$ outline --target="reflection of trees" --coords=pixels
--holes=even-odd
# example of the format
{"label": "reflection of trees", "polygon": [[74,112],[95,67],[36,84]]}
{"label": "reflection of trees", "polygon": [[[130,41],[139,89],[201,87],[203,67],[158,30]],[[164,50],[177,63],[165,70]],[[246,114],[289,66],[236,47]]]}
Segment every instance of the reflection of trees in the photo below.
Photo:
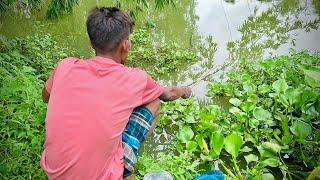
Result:
{"label": "reflection of trees", "polygon": [[[305,21],[302,20],[304,13],[307,9],[297,0],[283,0],[273,4],[273,6],[260,14],[257,13],[257,9],[255,10],[253,15],[249,16],[247,19],[239,29],[241,33],[241,39],[236,41],[229,42],[227,48],[230,53],[229,60],[224,64],[220,66],[216,66],[214,63],[214,55],[216,51],[216,44],[213,46],[212,38],[208,38],[206,44],[200,44],[199,49],[200,52],[204,46],[211,55],[204,53],[199,53],[203,60],[195,66],[190,67],[187,76],[193,80],[192,85],[204,80],[211,79],[213,74],[219,73],[223,74],[225,70],[229,69],[233,65],[241,58],[250,59],[262,58],[265,52],[272,49],[278,49],[283,44],[290,42],[295,46],[295,40],[293,36],[293,30],[304,29],[306,32],[317,28],[320,21],[317,19]],[[210,40],[211,42],[211,48],[210,45]]]}
{"label": "reflection of trees", "polygon": [[[176,1],[175,8],[168,8],[163,11],[155,11],[151,8],[142,18],[148,20],[155,24],[155,28],[150,31],[154,39],[156,39],[156,44],[165,44],[169,41],[173,41],[183,48],[187,50],[196,52],[198,48],[199,37],[198,33],[196,29],[196,23],[197,17],[195,13],[195,8],[196,4],[195,0],[182,0],[180,1]],[[183,61],[179,61],[174,71],[167,74],[160,75],[159,79],[166,83],[171,84],[177,84],[186,81],[189,67],[198,61],[198,60],[191,62],[187,60]],[[152,68],[152,66],[146,68],[148,69]],[[138,21],[142,19],[138,17]]]}
{"label": "reflection of trees", "polygon": [[[305,29],[306,31],[310,31],[310,29],[316,29],[320,21],[317,19],[306,22],[303,21],[301,17],[301,12],[307,9],[300,4],[298,0],[283,0],[273,5],[271,8],[270,8],[259,15],[257,15],[257,11],[246,20],[239,30],[242,34],[241,39],[236,41],[230,42],[228,44],[228,49],[230,53],[232,59],[242,59],[240,58],[253,59],[260,58],[266,50],[271,49],[277,49],[281,45],[287,43],[292,35],[290,33],[295,30],[300,29]],[[295,46],[295,39],[292,39],[291,43]]]}
{"label": "reflection of trees", "polygon": [[312,0],[312,4],[313,4],[318,15],[319,17],[320,15],[320,1],[318,0]]}

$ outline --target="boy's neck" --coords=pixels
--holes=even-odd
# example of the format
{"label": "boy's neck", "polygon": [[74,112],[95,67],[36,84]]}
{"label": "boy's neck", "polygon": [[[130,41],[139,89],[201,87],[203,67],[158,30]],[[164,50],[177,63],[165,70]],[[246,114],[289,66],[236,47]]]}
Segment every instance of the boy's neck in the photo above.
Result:
{"label": "boy's neck", "polygon": [[116,54],[107,53],[103,54],[96,52],[96,56],[97,56],[113,60],[114,61],[117,63],[118,63],[122,64],[121,57],[116,55]]}

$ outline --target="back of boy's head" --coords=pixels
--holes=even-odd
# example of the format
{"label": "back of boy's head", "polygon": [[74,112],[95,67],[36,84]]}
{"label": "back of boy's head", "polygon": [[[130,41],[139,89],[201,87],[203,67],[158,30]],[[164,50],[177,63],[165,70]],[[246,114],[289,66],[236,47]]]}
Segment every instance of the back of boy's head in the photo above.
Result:
{"label": "back of boy's head", "polygon": [[110,52],[116,50],[118,46],[121,41],[128,39],[129,35],[131,34],[133,30],[134,22],[130,16],[126,13],[115,7],[103,7],[101,8],[94,8],[91,12],[87,20],[87,30],[91,43],[93,47],[96,51],[105,52]]}

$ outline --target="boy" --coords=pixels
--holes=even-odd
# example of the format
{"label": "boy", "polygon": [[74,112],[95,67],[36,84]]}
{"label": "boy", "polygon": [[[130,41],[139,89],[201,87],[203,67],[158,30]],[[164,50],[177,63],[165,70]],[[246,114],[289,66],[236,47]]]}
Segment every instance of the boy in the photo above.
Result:
{"label": "boy", "polygon": [[137,153],[141,144],[154,129],[160,106],[160,99],[164,101],[170,101],[180,98],[188,98],[192,92],[189,87],[162,87],[144,72],[135,68],[130,68],[123,65],[127,58],[131,45],[129,37],[134,24],[131,18],[126,13],[115,7],[107,8],[94,8],[87,19],[87,30],[92,46],[96,53],[96,57],[86,61],[75,58],[66,58],[59,63],[47,81],[42,94],[44,101],[48,103],[48,108],[46,118],[46,138],[41,160],[41,165],[49,179],[62,179],[73,180],[82,179],[86,180],[103,179],[122,179],[132,175],[137,158]]}

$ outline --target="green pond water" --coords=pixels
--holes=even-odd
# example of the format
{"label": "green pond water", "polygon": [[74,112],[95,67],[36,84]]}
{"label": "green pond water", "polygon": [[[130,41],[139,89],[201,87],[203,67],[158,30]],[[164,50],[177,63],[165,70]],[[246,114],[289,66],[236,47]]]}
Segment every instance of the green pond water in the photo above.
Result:
{"label": "green pond water", "polygon": [[[307,50],[311,52],[320,52],[320,33],[319,27],[320,5],[319,0],[281,0],[277,1],[265,0],[236,0],[232,1],[216,0],[178,0],[175,7],[167,7],[162,11],[151,8],[147,9],[137,17],[136,24],[137,28],[142,27],[147,23],[155,26],[149,32],[155,34],[161,34],[154,40],[159,42],[172,41],[186,48],[197,52],[201,57],[198,62],[191,64],[180,63],[188,68],[184,72],[174,73],[156,78],[165,84],[184,85],[193,84],[192,88],[195,95],[200,98],[205,98],[207,81],[212,79],[219,80],[225,80],[225,70],[216,71],[219,67],[229,60],[262,58],[289,53],[291,48],[298,50]],[[76,49],[77,53],[87,58],[93,55],[86,32],[85,22],[89,11],[96,6],[112,6],[114,1],[90,1],[80,0],[79,4],[74,9],[73,13],[58,20],[49,21],[44,19],[45,11],[41,11],[27,18],[23,15],[20,16],[12,12],[0,16],[0,34],[11,37],[31,35],[38,30],[52,34],[57,37],[58,43]],[[145,143],[144,150],[155,153],[166,150],[167,145],[171,144],[174,130],[166,130],[155,133],[152,139]],[[199,45],[213,47],[203,56],[198,49]],[[218,99],[217,103],[226,104],[226,102]]]}
{"label": "green pond water", "polygon": [[[317,53],[320,49],[320,31],[318,30],[320,9],[320,3],[316,0],[288,0],[274,1],[240,0],[233,1],[215,0],[182,0],[176,2],[176,7],[166,7],[163,11],[155,9],[151,7],[138,15],[136,22],[137,28],[142,27],[146,24],[152,24],[155,28],[151,29],[149,33],[156,34],[160,34],[156,40],[159,42],[172,41],[184,47],[197,52],[202,56],[197,48],[200,43],[204,46],[210,41],[213,45],[209,53],[194,64],[181,64],[188,67],[185,72],[173,73],[156,78],[165,84],[184,85],[193,84],[192,88],[195,95],[201,98],[205,98],[206,88],[206,80],[215,79],[217,80],[224,79],[224,71],[220,71],[213,73],[217,68],[229,59],[252,58],[258,58],[276,55],[287,54],[291,48],[299,50],[305,49]],[[105,1],[100,0],[90,1],[80,0],[78,5],[74,9],[73,13],[58,20],[49,21],[44,19],[45,9],[28,17],[13,12],[9,12],[4,15],[0,16],[0,34],[12,37],[15,36],[24,36],[32,34],[38,30],[52,34],[58,39],[58,42],[64,46],[76,49],[77,53],[87,58],[93,55],[86,32],[85,22],[89,11],[96,6],[110,6],[114,5],[114,1],[109,0]]]}

